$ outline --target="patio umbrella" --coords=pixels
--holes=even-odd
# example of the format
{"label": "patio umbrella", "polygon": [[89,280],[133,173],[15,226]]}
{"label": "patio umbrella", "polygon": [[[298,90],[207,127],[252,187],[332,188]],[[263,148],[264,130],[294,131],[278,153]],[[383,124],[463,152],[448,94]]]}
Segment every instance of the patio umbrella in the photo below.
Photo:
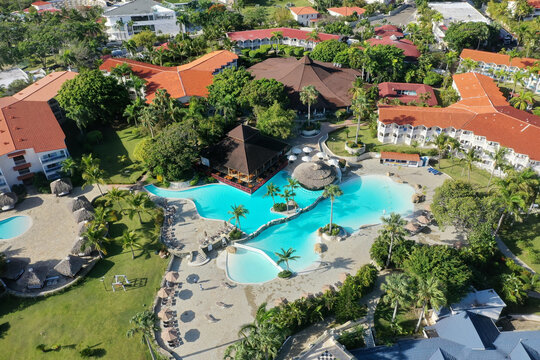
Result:
{"label": "patio umbrella", "polygon": [[304,156],[300,159],[302,159],[302,161],[307,162],[311,161],[311,158],[308,156]]}
{"label": "patio umbrella", "polygon": [[175,333],[170,329],[167,329],[161,333],[162,339],[168,342],[171,341],[175,340],[177,337]]}
{"label": "patio umbrella", "polygon": [[284,305],[288,303],[288,300],[286,298],[282,297],[281,297],[277,299],[276,298],[274,302],[275,306],[279,306]]}
{"label": "patio umbrella", "polygon": [[321,254],[324,250],[324,249],[321,243],[316,243],[314,246],[314,251],[319,254]]}
{"label": "patio umbrella", "polygon": [[316,155],[319,159],[323,159],[325,156],[325,154],[324,153],[319,151],[319,152],[316,153]]}
{"label": "patio umbrella", "polygon": [[84,260],[77,256],[68,255],[68,256],[59,262],[54,268],[59,274],[69,277],[74,278],[76,274],[80,271],[84,263]]}
{"label": "patio umbrella", "polygon": [[178,272],[174,271],[169,271],[165,276],[165,280],[169,282],[176,282],[179,277],[179,276]]}
{"label": "patio umbrella", "polygon": [[168,298],[172,292],[171,289],[166,288],[162,288],[158,291],[157,295],[158,297],[163,298]]}
{"label": "patio umbrella", "polygon": [[417,217],[416,219],[420,224],[425,225],[429,224],[430,222],[430,220],[426,217],[422,215],[422,216]]}
{"label": "patio umbrella", "polygon": [[82,208],[88,209],[89,210],[93,209],[92,205],[91,204],[85,196],[79,196],[71,201],[68,207],[73,212],[74,212]]}
{"label": "patio umbrella", "polygon": [[306,146],[301,150],[305,153],[310,153],[314,150],[311,147],[307,146]]}
{"label": "patio umbrella", "polygon": [[427,211],[431,211],[431,204],[425,204],[424,207],[425,210]]}
{"label": "patio umbrella", "polygon": [[158,316],[161,320],[166,321],[168,321],[172,319],[173,317],[173,313],[168,309],[162,309],[158,314]]}
{"label": "patio umbrella", "polygon": [[351,276],[349,275],[351,274],[347,273],[344,272],[339,275],[339,281],[343,283],[345,282],[348,276]]}
{"label": "patio umbrella", "polygon": [[69,194],[73,188],[71,181],[69,178],[62,178],[60,179],[54,180],[54,181],[50,183],[51,192],[57,196],[63,196]]}
{"label": "patio umbrella", "polygon": [[82,208],[78,210],[74,212],[73,211],[73,216],[74,216],[77,223],[79,223],[85,221],[89,221],[93,220],[94,216],[93,212],[84,208]]}
{"label": "patio umbrella", "polygon": [[297,147],[293,147],[291,151],[292,151],[292,153],[297,155],[303,152],[302,151],[301,149]]}
{"label": "patio umbrella", "polygon": [[16,194],[13,192],[4,192],[0,193],[0,208],[3,210],[8,210],[13,208],[17,202],[18,199]]}
{"label": "patio umbrella", "polygon": [[314,296],[310,293],[303,293],[301,297],[305,299],[309,299],[313,297]]}
{"label": "patio umbrella", "polygon": [[328,162],[330,165],[338,167],[339,165],[339,161],[337,159],[333,158],[328,161]]}
{"label": "patio umbrella", "polygon": [[292,162],[296,160],[297,160],[297,156],[295,155],[289,155],[287,158],[288,160]]}
{"label": "patio umbrella", "polygon": [[411,222],[408,222],[405,226],[404,228],[412,233],[413,233],[419,230],[418,226]]}

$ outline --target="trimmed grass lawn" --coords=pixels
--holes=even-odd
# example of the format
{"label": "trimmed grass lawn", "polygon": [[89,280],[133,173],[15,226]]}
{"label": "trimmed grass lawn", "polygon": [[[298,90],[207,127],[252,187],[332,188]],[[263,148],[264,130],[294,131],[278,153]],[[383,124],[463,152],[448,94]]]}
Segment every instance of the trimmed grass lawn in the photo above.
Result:
{"label": "trimmed grass lawn", "polygon": [[[465,163],[461,162],[457,159],[441,159],[440,170],[447,174],[456,180],[468,181],[468,171],[467,167]],[[489,181],[490,175],[488,171],[473,166],[471,171],[470,180],[472,184],[478,185],[482,188],[487,190],[487,185]],[[435,165],[434,168],[439,169],[439,165]]]}
{"label": "trimmed grass lawn", "polygon": [[[34,300],[6,297],[0,299],[0,359],[80,359],[76,346],[83,344],[99,349],[106,359],[150,359],[147,347],[141,341],[140,337],[127,338],[126,333],[130,326],[129,321],[134,314],[150,308],[168,261],[155,256],[153,251],[160,247],[158,242],[151,240],[155,216],[143,215],[143,225],[142,229],[136,216],[132,219],[119,216],[119,220],[110,225],[110,236],[113,240],[106,245],[108,255],[96,265],[81,283],[60,294]],[[136,258],[132,261],[131,252],[123,249],[118,238],[125,229],[140,229],[142,250],[135,249]],[[134,286],[115,292],[110,288],[114,275],[127,275]],[[48,346],[59,344],[65,347],[60,350],[46,353],[36,350],[36,346],[43,343]]]}
{"label": "trimmed grass lawn", "polygon": [[400,336],[407,336],[413,334],[418,319],[414,309],[402,308],[398,308],[396,319],[396,326],[392,327],[391,322],[393,311],[393,307],[381,300],[378,304],[374,315],[375,333],[376,343],[379,345],[383,345],[395,342],[396,338]]}
{"label": "trimmed grass lawn", "polygon": [[515,223],[511,228],[502,230],[500,236],[501,238],[510,249],[511,251],[528,265],[536,272],[540,272],[540,214],[532,214],[527,217],[525,217],[523,223]]}

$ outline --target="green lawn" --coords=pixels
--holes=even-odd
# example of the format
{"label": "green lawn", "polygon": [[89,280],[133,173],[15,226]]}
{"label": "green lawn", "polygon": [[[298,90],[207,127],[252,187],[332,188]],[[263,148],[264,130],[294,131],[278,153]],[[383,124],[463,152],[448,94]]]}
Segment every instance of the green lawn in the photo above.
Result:
{"label": "green lawn", "polygon": [[[453,179],[458,180],[468,181],[468,171],[467,167],[465,163],[461,162],[457,159],[441,159],[440,170],[445,173],[452,177]],[[479,185],[481,188],[486,189],[491,174],[487,171],[473,166],[471,171],[470,178],[471,183]],[[439,169],[438,164],[434,168]]]}
{"label": "green lawn", "polygon": [[396,325],[392,326],[391,322],[393,311],[393,307],[392,307],[381,300],[378,304],[374,315],[375,333],[376,343],[379,345],[383,345],[395,342],[396,338],[400,336],[405,336],[412,335],[418,319],[415,313],[414,309],[402,308],[398,308],[398,312],[396,318]]}
{"label": "green lawn", "polygon": [[540,273],[540,214],[531,214],[521,223],[515,223],[511,228],[503,229],[500,235],[501,238],[514,254],[522,260],[534,270]]}
{"label": "green lawn", "polygon": [[[150,355],[139,337],[129,339],[125,335],[130,326],[129,320],[136,313],[150,308],[168,261],[158,257],[153,251],[160,247],[157,241],[150,241],[150,234],[154,227],[154,216],[144,215],[140,243],[145,246],[143,250],[136,250],[136,259],[132,260],[130,251],[124,251],[116,238],[126,229],[140,229],[139,221],[136,217],[132,220],[126,217],[122,217],[110,226],[110,235],[113,240],[106,246],[108,253],[104,260],[99,261],[83,282],[60,294],[35,300],[27,300],[11,297],[0,298],[0,359],[81,359],[74,347],[81,344],[93,346],[101,351],[106,359],[149,359]],[[135,285],[125,291],[112,292],[111,283],[115,274],[125,274]],[[48,345],[59,344],[66,347],[57,352],[49,352],[45,354],[35,349],[41,343]],[[104,276],[104,282],[99,281]]]}
{"label": "green lawn", "polygon": [[246,4],[242,11],[243,12],[248,9],[253,8],[257,6],[264,7],[268,9],[268,16],[272,16],[274,8],[279,7],[286,7],[286,5],[290,3],[297,7],[306,6],[313,6],[308,0],[250,0],[245,2]]}

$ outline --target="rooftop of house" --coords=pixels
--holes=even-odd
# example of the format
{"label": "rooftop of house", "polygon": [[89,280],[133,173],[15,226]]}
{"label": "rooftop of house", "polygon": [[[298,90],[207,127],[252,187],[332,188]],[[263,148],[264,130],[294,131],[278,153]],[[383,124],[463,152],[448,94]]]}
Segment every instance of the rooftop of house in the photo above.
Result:
{"label": "rooftop of house", "polygon": [[[485,289],[487,290],[476,291],[472,291],[467,294],[462,300],[457,303],[449,305],[453,312],[456,312],[470,310],[475,311],[483,309],[496,308],[502,310],[506,305],[497,293],[492,289]],[[490,317],[490,313],[488,312],[483,313],[483,315]],[[498,321],[498,316],[494,319]]]}
{"label": "rooftop of house", "polygon": [[327,11],[331,11],[339,14],[343,16],[350,16],[354,14],[355,12],[357,15],[361,15],[367,11],[363,8],[355,6],[356,7],[337,7],[327,8]]}
{"label": "rooftop of house", "polygon": [[408,161],[415,161],[419,162],[421,157],[417,154],[410,154],[394,152],[381,152],[380,154],[380,158],[383,159],[401,160]]}
{"label": "rooftop of house", "polygon": [[60,88],[64,83],[66,81],[76,77],[77,73],[68,71],[61,71],[57,72],[54,72],[47,75],[24,89],[13,95],[13,97],[19,100],[36,101],[47,101],[56,96]]}
{"label": "rooftop of house", "polygon": [[413,42],[407,39],[402,38],[398,38],[398,37],[394,35],[386,36],[380,38],[374,38],[368,39],[368,43],[373,46],[378,45],[391,45],[396,47],[402,49],[406,58],[412,58],[417,59],[421,55],[419,50]]}
{"label": "rooftop of house", "polygon": [[540,9],[540,0],[527,0],[527,3],[531,6],[537,10]]}
{"label": "rooftop of house", "polygon": [[112,8],[104,13],[105,17],[115,16],[132,15],[139,15],[152,14],[156,8],[161,11],[173,11],[166,8],[160,3],[152,0],[133,0],[135,1],[128,2]]}
{"label": "rooftop of house", "polygon": [[[262,29],[242,31],[232,32],[227,33],[227,37],[234,41],[242,41],[259,39],[263,39],[265,38],[270,39],[273,37],[272,33],[281,32],[284,38],[292,38],[302,40],[308,40],[308,36],[312,32],[304,30],[288,28],[272,28],[270,29]],[[339,39],[339,35],[328,34],[322,33],[318,33],[319,40],[315,40],[315,42],[323,41],[333,39]]]}
{"label": "rooftop of house", "polygon": [[319,14],[319,12],[312,7],[308,6],[304,6],[306,7],[290,7],[289,10],[297,15],[304,15],[315,14]]}
{"label": "rooftop of house", "polygon": [[222,67],[238,59],[238,55],[226,50],[218,50],[205,55],[197,59],[190,63],[176,67],[165,67],[123,58],[109,58],[100,66],[100,70],[109,71],[113,68],[124,63],[129,64],[134,74],[146,80],[146,98],[148,102],[152,101],[158,89],[166,89],[169,94],[176,99],[184,97],[199,96],[207,96],[208,93],[207,86],[211,84],[213,79],[213,73]]}
{"label": "rooftop of house", "polygon": [[483,16],[480,12],[467,2],[430,2],[429,7],[439,12],[444,17],[443,22],[447,25],[454,22],[483,22],[489,24],[490,20]]}
{"label": "rooftop of house", "polygon": [[461,59],[471,59],[475,61],[500,65],[513,66],[524,69],[529,67],[533,65],[540,60],[532,58],[522,58],[518,57],[512,58],[509,55],[484,51],[469,49],[463,49],[460,55]]}
{"label": "rooftop of house", "polygon": [[374,32],[376,36],[384,37],[394,35],[399,38],[403,37],[404,35],[402,29],[401,29],[394,25],[392,25],[386,24],[388,25],[384,25],[377,27],[374,28]]}
{"label": "rooftop of house", "polygon": [[[425,101],[427,105],[434,106],[438,104],[436,96],[432,87],[424,84],[405,83],[383,82],[378,85],[379,89],[379,95],[382,97],[399,99],[403,103],[407,104],[413,101],[418,103]],[[421,99],[421,94],[429,94],[429,97],[425,99]]]}
{"label": "rooftop of house", "polygon": [[379,105],[379,121],[386,124],[395,123],[399,125],[405,125],[460,129],[473,132],[476,136],[484,136],[487,140],[492,141],[511,149],[520,154],[526,154],[533,160],[540,160],[540,147],[536,146],[540,135],[540,117],[510,106],[492,78],[476,73],[465,73],[453,75],[454,83],[460,94],[462,100],[445,108]]}

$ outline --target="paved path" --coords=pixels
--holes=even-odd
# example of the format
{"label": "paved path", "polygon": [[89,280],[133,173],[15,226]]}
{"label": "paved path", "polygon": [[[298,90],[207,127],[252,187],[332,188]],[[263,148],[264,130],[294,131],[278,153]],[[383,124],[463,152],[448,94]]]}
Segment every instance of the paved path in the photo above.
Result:
{"label": "paved path", "polygon": [[510,258],[516,262],[516,263],[529,271],[534,274],[536,272],[524,262],[511,251],[505,243],[501,240],[499,236],[496,236],[496,241],[498,246],[500,250],[506,257]]}

